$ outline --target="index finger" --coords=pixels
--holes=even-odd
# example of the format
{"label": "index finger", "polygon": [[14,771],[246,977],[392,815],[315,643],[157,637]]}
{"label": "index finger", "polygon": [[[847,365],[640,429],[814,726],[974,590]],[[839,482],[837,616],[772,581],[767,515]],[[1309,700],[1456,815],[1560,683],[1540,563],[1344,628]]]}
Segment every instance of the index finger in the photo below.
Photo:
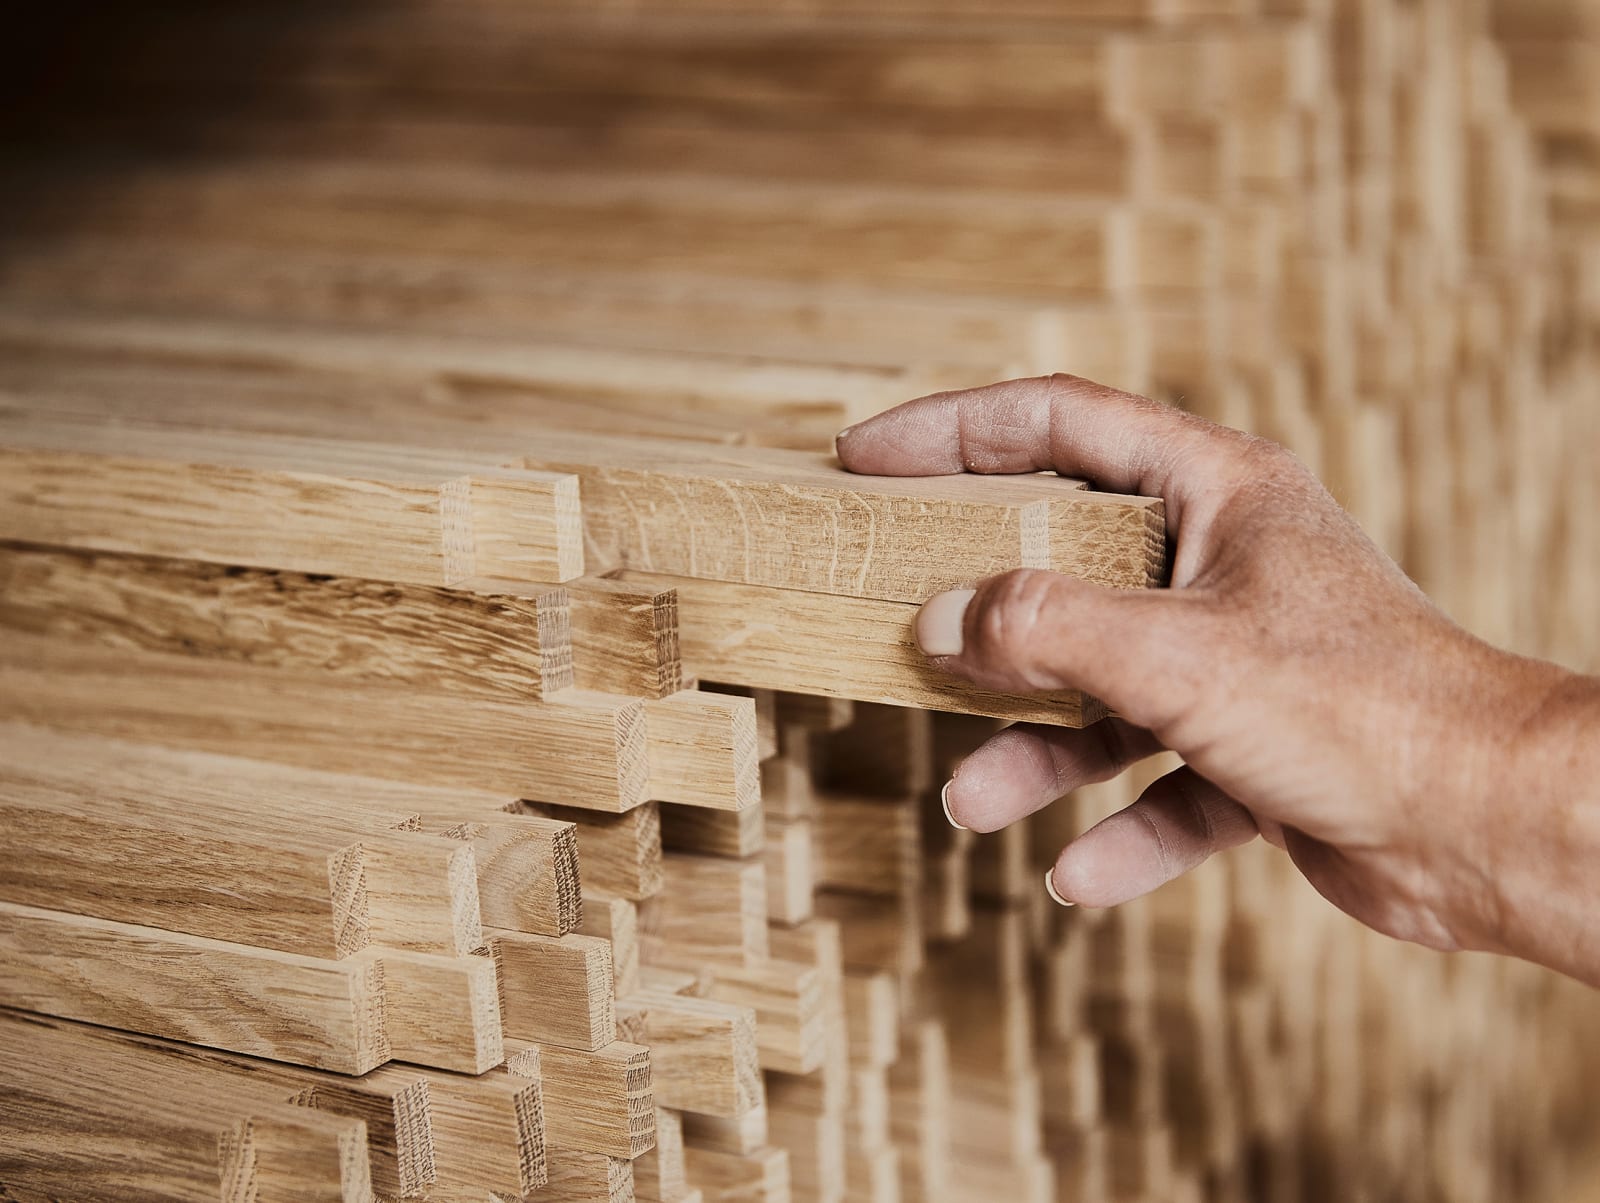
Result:
{"label": "index finger", "polygon": [[836,451],[845,469],[864,474],[904,476],[980,473],[1023,473],[1052,468],[1062,475],[1085,478],[1102,490],[1164,497],[1171,505],[1180,505],[1190,484],[1209,484],[1206,463],[1249,441],[1248,437],[1162,403],[1067,374],[1008,381],[981,388],[941,393],[910,401],[851,427],[837,436]]}

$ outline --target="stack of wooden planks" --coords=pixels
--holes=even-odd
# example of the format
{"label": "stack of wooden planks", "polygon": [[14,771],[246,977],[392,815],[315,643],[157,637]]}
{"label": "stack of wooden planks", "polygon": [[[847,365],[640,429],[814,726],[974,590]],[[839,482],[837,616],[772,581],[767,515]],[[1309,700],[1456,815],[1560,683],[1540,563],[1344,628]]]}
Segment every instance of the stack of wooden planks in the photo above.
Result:
{"label": "stack of wooden planks", "polygon": [[1271,849],[1246,848],[1141,902],[1104,914],[1056,909],[1038,883],[1061,844],[1171,766],[1152,763],[991,836],[949,828],[936,796],[960,758],[1008,721],[1084,726],[1104,709],[1082,695],[1001,697],[937,675],[912,646],[911,616],[932,592],[1025,565],[1133,589],[1160,585],[1167,551],[1162,504],[1051,476],[891,480],[844,475],[828,451],[839,427],[917,392],[1064,369],[1154,394],[1290,443],[1422,583],[1475,631],[1522,650],[1600,669],[1600,423],[1588,198],[1600,117],[1581,76],[1600,17],[1595,0],[464,0],[328,6],[260,2],[97,14],[7,153],[0,244],[0,1043],[0,1198],[849,1201],[1528,1200],[1562,1196],[1599,1126],[1600,1025],[1584,992],[1522,965],[1436,956],[1374,938],[1326,906]]}

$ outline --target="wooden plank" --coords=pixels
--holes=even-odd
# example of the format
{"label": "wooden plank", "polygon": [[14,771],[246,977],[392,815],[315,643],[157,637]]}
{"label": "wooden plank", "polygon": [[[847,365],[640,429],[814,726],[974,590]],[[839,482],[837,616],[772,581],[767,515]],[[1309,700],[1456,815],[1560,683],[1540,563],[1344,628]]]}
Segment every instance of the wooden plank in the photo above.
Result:
{"label": "wooden plank", "polygon": [[48,731],[23,724],[0,723],[0,776],[6,791],[0,806],[15,853],[0,872],[0,898],[23,905],[68,909],[105,918],[314,956],[344,956],[371,943],[445,953],[469,951],[480,941],[472,850],[458,843],[384,827],[414,821],[396,806],[416,800],[415,791],[357,778],[311,774],[229,757],[214,757]]}
{"label": "wooden plank", "polygon": [[658,1106],[655,1110],[655,1145],[633,1162],[636,1197],[644,1203],[677,1203],[688,1191],[683,1150],[683,1120],[680,1112]]}
{"label": "wooden plank", "polygon": [[741,1155],[704,1148],[686,1141],[685,1152],[686,1167],[690,1178],[717,1198],[749,1200],[753,1203],[788,1203],[790,1198],[789,1153],[784,1148],[766,1147],[750,1155]]}
{"label": "wooden plank", "polygon": [[719,810],[741,811],[759,803],[758,745],[754,702],[750,699],[695,690],[684,690],[644,703],[650,766],[647,790],[652,799]]}
{"label": "wooden plank", "polygon": [[632,1161],[655,1145],[655,1106],[652,1087],[651,1054],[647,1046],[617,1040],[599,1050],[589,1051],[540,1045],[539,1072],[545,1098],[547,1133],[553,1145]]}
{"label": "wooden plank", "polygon": [[194,655],[268,667],[325,672],[339,679],[403,684],[436,694],[538,701],[573,684],[564,589],[528,587],[519,592],[478,591],[226,567],[214,564],[67,550],[0,546],[0,624],[17,631],[93,643],[103,647]]}
{"label": "wooden plank", "polygon": [[412,450],[307,439],[247,437],[134,422],[118,423],[0,410],[0,464],[6,487],[0,494],[0,534],[13,540],[429,585],[445,585],[476,576],[559,582],[582,574],[577,482],[569,476],[497,468],[481,458],[462,461]]}
{"label": "wooden plank", "polygon": [[662,857],[667,881],[662,893],[640,905],[642,955],[645,963],[673,967],[706,963],[740,965],[768,953],[765,869],[759,858],[741,860],[670,852]]}
{"label": "wooden plank", "polygon": [[384,967],[371,953],[334,962],[30,907],[0,904],[0,1005],[350,1074],[361,1075],[389,1058]]}
{"label": "wooden plank", "polygon": [[542,1203],[631,1203],[636,1197],[634,1187],[634,1163],[628,1160],[580,1150],[552,1147],[548,1151],[548,1180],[538,1196]]}
{"label": "wooden plank", "polygon": [[584,886],[636,901],[659,894],[663,884],[660,814],[656,803],[646,803],[620,814],[605,814],[576,807],[524,802],[523,812],[574,823],[578,836]]}
{"label": "wooden plank", "polygon": [[264,1187],[281,1192],[292,1181],[295,1197],[361,1202],[372,1198],[365,1125],[357,1120],[290,1107],[279,1088],[252,1087],[188,1061],[167,1059],[101,1030],[9,1011],[0,1014],[0,1181],[10,1187],[63,1197],[81,1197],[85,1183],[118,1182],[121,1197],[139,1200],[171,1199],[242,1202]]}
{"label": "wooden plank", "polygon": [[544,1108],[540,1081],[496,1072],[473,1076],[428,1070],[420,1071],[427,1084],[434,1145],[436,1181],[428,1197],[521,1197],[539,1189],[547,1180]]}
{"label": "wooden plank", "polygon": [[764,860],[767,885],[767,912],[770,923],[801,924],[812,916],[814,909],[814,894],[817,887],[813,825],[809,819],[789,820],[770,816],[766,822],[767,838]]}
{"label": "wooden plank", "polygon": [[[424,816],[423,829],[466,843],[473,849],[480,914],[484,925],[555,936],[564,935],[577,928],[582,914],[582,898],[575,824],[507,812],[488,818],[454,822],[436,819],[446,809],[430,808]],[[464,812],[453,807],[447,808],[450,817]]]}
{"label": "wooden plank", "polygon": [[806,1075],[822,1065],[825,1036],[825,995],[823,978],[817,969],[776,959],[738,967],[720,967],[715,970],[705,994],[707,998],[750,1007],[756,1012],[756,1032],[760,1063],[764,1069]]}
{"label": "wooden plank", "polygon": [[764,1104],[764,1091],[759,1064],[754,1011],[749,1007],[682,995],[648,986],[621,1004],[638,1041],[650,1047],[653,1089],[659,1105],[730,1118],[744,1115]]}
{"label": "wooden plank", "polygon": [[493,960],[498,976],[502,1025],[508,1039],[595,1052],[615,1038],[616,1016],[610,945],[607,940],[578,934],[555,938],[526,933],[491,929],[488,954]]}
{"label": "wooden plank", "polygon": [[632,994],[640,985],[639,943],[637,907],[631,900],[589,891],[584,897],[584,919],[578,930],[583,934],[607,940],[611,947],[615,996],[620,999]]}
{"label": "wooden plank", "polygon": [[677,644],[677,598],[673,589],[589,576],[567,583],[573,639],[575,683],[581,688],[648,698],[664,697],[683,688],[683,675]]}
{"label": "wooden plank", "polygon": [[819,887],[856,893],[899,897],[922,887],[921,805],[914,799],[853,797],[832,793],[819,795],[813,825],[816,837],[816,870]]}
{"label": "wooden plank", "polygon": [[381,955],[386,1030],[392,1059],[467,1074],[479,1074],[502,1062],[505,1056],[496,973],[492,960],[475,956],[447,957],[416,953],[386,952]]}
{"label": "wooden plank", "polygon": [[[686,670],[709,681],[782,690],[790,694],[809,694],[1066,726],[1085,726],[1104,716],[1104,706],[1074,690],[1027,695],[1000,694],[961,682],[933,668],[915,643],[914,623],[919,607],[915,604],[630,572],[623,579],[677,589],[680,599],[679,641]],[[825,658],[800,650],[821,647],[833,649]]]}
{"label": "wooden plank", "polygon": [[677,804],[664,804],[660,807],[663,846],[673,851],[738,858],[757,855],[764,850],[766,839],[766,822],[762,807],[754,806],[734,812]]}
{"label": "wooden plank", "polygon": [[1149,583],[1152,557],[1165,549],[1151,534],[1161,509],[1155,500],[1089,493],[1081,483],[1049,475],[894,478],[846,474],[824,456],[766,448],[742,448],[736,456],[683,442],[570,435],[544,438],[528,465],[577,475],[582,481],[586,548],[592,561],[608,568],[918,604],[933,594],[1020,567],[1048,568],[1113,584],[1126,579]]}
{"label": "wooden plank", "polygon": [[647,773],[642,702],[571,691],[558,702],[514,703],[480,699],[452,705],[404,687],[335,682],[324,676],[174,656],[64,646],[58,641],[20,635],[7,639],[0,661],[0,717],[82,732],[278,761],[313,769],[491,792],[505,797],[554,798],[566,804],[611,811],[627,810],[644,802]]}

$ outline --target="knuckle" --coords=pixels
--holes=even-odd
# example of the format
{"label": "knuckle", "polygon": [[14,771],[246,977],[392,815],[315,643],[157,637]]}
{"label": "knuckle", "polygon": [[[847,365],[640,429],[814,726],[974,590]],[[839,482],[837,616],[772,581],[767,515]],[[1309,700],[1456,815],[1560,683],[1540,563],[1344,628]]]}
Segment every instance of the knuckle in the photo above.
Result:
{"label": "knuckle", "polygon": [[984,586],[974,607],[975,615],[969,633],[969,644],[975,658],[995,669],[1005,668],[1021,682],[1026,683],[1028,665],[1036,656],[1040,639],[1055,597],[1059,578],[1043,571],[1022,569],[1013,571],[993,579]]}

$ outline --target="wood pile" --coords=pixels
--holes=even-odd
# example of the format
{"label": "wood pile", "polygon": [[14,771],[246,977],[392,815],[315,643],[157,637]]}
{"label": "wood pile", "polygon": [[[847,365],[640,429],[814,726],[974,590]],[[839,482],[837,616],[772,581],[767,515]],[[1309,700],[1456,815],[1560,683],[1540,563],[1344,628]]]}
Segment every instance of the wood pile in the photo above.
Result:
{"label": "wood pile", "polygon": [[1062,369],[1159,396],[1292,445],[1412,574],[1470,628],[1518,649],[1600,669],[1600,503],[1595,210],[1600,5],[1559,0],[415,0],[382,6],[243,3],[98,13],[12,124],[0,234],[0,1050],[0,1198],[546,1200],[1109,1203],[1560,1199],[1600,1128],[1600,1019],[1590,994],[1525,965],[1427,953],[1373,937],[1325,905],[1270,848],[1244,848],[1141,901],[1104,914],[1054,908],[1039,881],[1061,844],[1171,766],[1153,763],[987,837],[948,827],[937,794],[960,758],[1009,720],[1084,726],[1104,713],[1091,697],[991,695],[930,672],[911,643],[910,618],[929,594],[1015,566],[1045,567],[1128,589],[1160,585],[1165,553],[1162,506],[1049,476],[889,480],[846,476],[828,454],[838,428],[918,392]]}

